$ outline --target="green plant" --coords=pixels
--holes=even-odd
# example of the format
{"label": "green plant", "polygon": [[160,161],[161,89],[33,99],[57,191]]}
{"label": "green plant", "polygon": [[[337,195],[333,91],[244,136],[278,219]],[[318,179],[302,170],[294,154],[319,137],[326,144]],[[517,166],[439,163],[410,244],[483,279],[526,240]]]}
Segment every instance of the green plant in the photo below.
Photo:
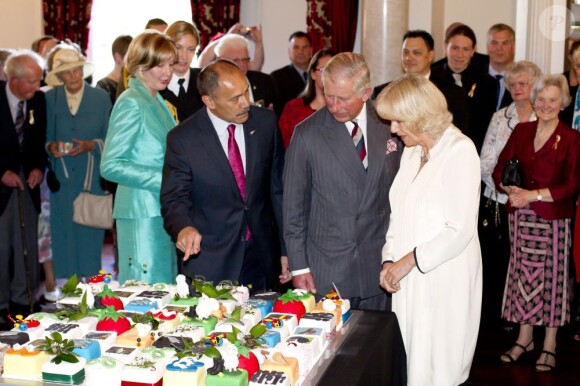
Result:
{"label": "green plant", "polygon": [[75,346],[73,340],[63,339],[61,334],[57,332],[54,332],[45,338],[45,344],[39,346],[39,349],[45,351],[49,354],[54,356],[51,361],[56,364],[60,364],[62,362],[75,363],[80,362],[76,355],[72,354]]}

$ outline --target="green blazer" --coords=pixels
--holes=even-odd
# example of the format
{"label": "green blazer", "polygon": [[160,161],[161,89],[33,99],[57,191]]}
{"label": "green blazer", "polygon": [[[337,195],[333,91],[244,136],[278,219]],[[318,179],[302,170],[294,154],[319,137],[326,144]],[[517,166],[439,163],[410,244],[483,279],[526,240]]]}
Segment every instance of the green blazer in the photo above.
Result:
{"label": "green blazer", "polygon": [[154,98],[140,81],[135,78],[129,78],[129,87],[117,100],[112,112],[101,163],[101,173],[104,178],[118,184],[113,214],[114,218],[132,219],[145,218],[161,216],[159,197],[167,134],[176,124],[160,93]]}

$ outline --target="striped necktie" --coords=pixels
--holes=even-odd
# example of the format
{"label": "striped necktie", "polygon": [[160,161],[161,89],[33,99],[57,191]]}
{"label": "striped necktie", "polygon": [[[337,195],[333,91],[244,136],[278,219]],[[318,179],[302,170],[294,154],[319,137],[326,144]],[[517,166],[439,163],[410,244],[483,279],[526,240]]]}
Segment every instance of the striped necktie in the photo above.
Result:
{"label": "striped necktie", "polygon": [[17,113],[15,122],[15,126],[16,132],[18,136],[19,143],[22,147],[22,143],[24,138],[24,101],[19,101],[17,108]]}
{"label": "striped necktie", "polygon": [[362,131],[355,120],[351,121],[354,126],[351,135],[354,145],[365,170],[367,170],[368,164],[368,160],[367,155],[364,138]]}

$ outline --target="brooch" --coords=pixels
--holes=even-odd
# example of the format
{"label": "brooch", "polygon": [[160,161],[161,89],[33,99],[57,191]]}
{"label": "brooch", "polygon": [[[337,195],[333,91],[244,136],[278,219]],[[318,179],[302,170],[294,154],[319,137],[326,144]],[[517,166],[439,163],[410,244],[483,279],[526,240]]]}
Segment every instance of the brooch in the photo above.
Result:
{"label": "brooch", "polygon": [[34,125],[35,121],[34,116],[34,110],[31,109],[29,112],[29,123],[30,125]]}

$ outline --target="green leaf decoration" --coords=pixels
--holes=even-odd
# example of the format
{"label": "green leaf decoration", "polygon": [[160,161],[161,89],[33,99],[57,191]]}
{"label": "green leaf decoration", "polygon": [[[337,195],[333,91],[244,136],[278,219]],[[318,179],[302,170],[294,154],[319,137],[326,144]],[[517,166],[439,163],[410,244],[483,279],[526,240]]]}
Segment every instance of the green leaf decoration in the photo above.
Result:
{"label": "green leaf decoration", "polygon": [[115,323],[121,317],[125,317],[120,313],[116,311],[115,312],[114,306],[108,306],[104,309],[96,309],[90,312],[90,314],[96,316],[101,320],[106,319],[104,318],[112,319]]}
{"label": "green leaf decoration", "polygon": [[205,350],[203,354],[210,358],[221,358],[221,354],[217,348],[212,346],[213,347],[209,347],[207,350]]}
{"label": "green leaf decoration", "polygon": [[236,334],[234,333],[226,333],[226,338],[230,343],[235,344],[237,341]]}
{"label": "green leaf decoration", "polygon": [[241,314],[242,308],[239,306],[238,306],[232,311],[231,316],[231,318],[236,320],[238,321],[240,320],[242,316]]}
{"label": "green leaf decoration", "polygon": [[251,328],[250,333],[250,334],[253,338],[257,338],[263,335],[267,329],[267,328],[264,324],[260,323]]}
{"label": "green leaf decoration", "polygon": [[299,300],[298,296],[290,289],[289,288],[285,294],[284,294],[279,298],[282,302],[284,304],[291,301],[295,301]]}
{"label": "green leaf decoration", "polygon": [[59,356],[59,357],[62,361],[70,363],[78,363],[79,361],[78,357],[75,355],[71,353],[64,353]]}
{"label": "green leaf decoration", "polygon": [[63,287],[61,289],[62,294],[68,296],[74,296],[77,289],[78,281],[76,274],[74,274],[74,275],[70,277]]}
{"label": "green leaf decoration", "polygon": [[45,344],[40,345],[39,348],[40,350],[45,351],[49,354],[54,356],[51,361],[56,364],[60,364],[62,362],[75,363],[79,362],[78,358],[73,354],[74,346],[74,341],[67,339],[63,339],[62,335],[58,332],[54,332],[45,338]]}
{"label": "green leaf decoration", "polygon": [[148,312],[144,314],[137,314],[133,316],[131,318],[134,323],[150,324],[152,329],[153,330],[157,330],[159,326],[160,322],[156,319],[154,317],[150,312]]}
{"label": "green leaf decoration", "polygon": [[238,343],[236,345],[238,349],[238,353],[243,356],[247,359],[249,359],[250,355],[250,349],[247,347]]}
{"label": "green leaf decoration", "polygon": [[102,298],[106,297],[111,298],[116,298],[118,299],[119,297],[115,292],[110,289],[108,285],[105,284],[102,291],[95,296],[97,296]]}
{"label": "green leaf decoration", "polygon": [[205,283],[201,285],[201,292],[210,298],[217,298],[218,294],[218,292],[213,285],[212,285],[208,283]]}

